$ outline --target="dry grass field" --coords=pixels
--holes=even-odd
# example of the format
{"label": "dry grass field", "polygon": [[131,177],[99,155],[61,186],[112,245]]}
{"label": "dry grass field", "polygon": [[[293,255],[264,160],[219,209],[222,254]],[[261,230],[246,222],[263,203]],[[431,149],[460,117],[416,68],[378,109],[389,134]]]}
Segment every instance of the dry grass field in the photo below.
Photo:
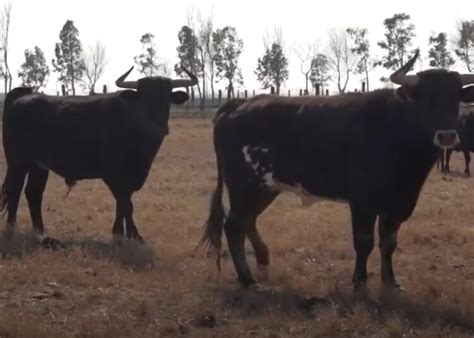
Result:
{"label": "dry grass field", "polygon": [[[115,205],[112,196],[101,181],[82,181],[65,197],[67,188],[62,179],[54,175],[50,175],[43,207],[48,234],[65,242],[68,249],[60,252],[44,251],[29,239],[30,221],[24,195],[21,201],[18,221],[20,230],[12,242],[0,241],[0,337],[159,337],[185,335],[193,337],[283,337],[290,336],[317,337],[472,337],[474,333],[474,179],[461,176],[463,165],[460,154],[454,154],[452,166],[455,173],[444,177],[435,168],[428,180],[414,214],[402,227],[394,262],[398,278],[408,292],[400,294],[387,294],[380,287],[378,250],[374,250],[369,262],[369,296],[363,299],[351,296],[351,279],[354,261],[347,205],[324,201],[309,208],[301,208],[299,199],[291,194],[280,196],[259,219],[259,228],[271,251],[270,280],[264,284],[272,291],[244,291],[237,286],[232,264],[227,254],[223,262],[223,270],[219,280],[213,259],[208,259],[203,249],[195,251],[208,211],[208,201],[215,184],[215,160],[211,136],[211,121],[202,119],[171,119],[170,134],[164,143],[143,189],[134,196],[136,222],[148,245],[142,246],[132,243],[113,243],[111,233]],[[5,166],[2,152],[0,175],[3,181]],[[255,260],[249,247],[249,258],[254,268]]]}

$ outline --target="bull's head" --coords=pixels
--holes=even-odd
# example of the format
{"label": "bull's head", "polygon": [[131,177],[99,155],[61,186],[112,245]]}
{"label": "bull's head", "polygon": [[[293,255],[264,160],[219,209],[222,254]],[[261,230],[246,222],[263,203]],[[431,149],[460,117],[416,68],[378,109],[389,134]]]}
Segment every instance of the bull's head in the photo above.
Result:
{"label": "bull's head", "polygon": [[401,85],[396,91],[398,96],[402,99],[413,103],[420,122],[424,128],[430,132],[433,138],[434,144],[441,148],[452,148],[460,141],[456,129],[460,102],[474,102],[474,86],[467,86],[474,83],[474,74],[460,74],[456,72],[439,69],[433,69],[420,72],[415,75],[407,75],[407,73],[413,66],[419,54],[417,51],[413,58],[390,76],[390,80],[394,83]]}
{"label": "bull's head", "polygon": [[139,100],[143,112],[152,119],[158,123],[165,131],[165,135],[168,131],[168,123],[170,104],[183,104],[189,99],[189,95],[183,91],[173,91],[174,88],[194,86],[198,83],[196,76],[183,67],[183,71],[189,76],[189,79],[171,79],[159,76],[142,78],[136,81],[124,81],[133,69],[132,67],[115,81],[116,86],[120,88],[135,89],[136,93],[135,97]]}

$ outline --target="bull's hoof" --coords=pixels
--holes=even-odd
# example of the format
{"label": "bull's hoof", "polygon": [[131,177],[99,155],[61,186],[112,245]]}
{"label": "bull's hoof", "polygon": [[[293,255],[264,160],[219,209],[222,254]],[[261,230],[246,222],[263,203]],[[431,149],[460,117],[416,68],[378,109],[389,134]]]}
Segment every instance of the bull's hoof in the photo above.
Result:
{"label": "bull's hoof", "polygon": [[257,284],[257,281],[252,277],[247,277],[243,278],[239,277],[238,280],[239,284],[244,288],[248,288],[252,287]]}
{"label": "bull's hoof", "polygon": [[366,297],[368,294],[368,290],[366,282],[357,281],[359,282],[353,282],[353,294],[358,297]]}
{"label": "bull's hoof", "polygon": [[406,293],[406,289],[403,288],[399,283],[395,282],[393,283],[384,283],[383,286],[383,290],[387,292],[395,292]]}
{"label": "bull's hoof", "polygon": [[66,247],[63,243],[56,239],[49,237],[47,237],[42,240],[42,244],[43,248],[50,250],[56,251],[60,250],[64,250],[67,248]]}
{"label": "bull's hoof", "polygon": [[252,284],[249,288],[248,286],[247,290],[251,290],[257,293],[271,294],[275,293],[275,289],[269,286],[266,286],[257,282],[258,283]]}

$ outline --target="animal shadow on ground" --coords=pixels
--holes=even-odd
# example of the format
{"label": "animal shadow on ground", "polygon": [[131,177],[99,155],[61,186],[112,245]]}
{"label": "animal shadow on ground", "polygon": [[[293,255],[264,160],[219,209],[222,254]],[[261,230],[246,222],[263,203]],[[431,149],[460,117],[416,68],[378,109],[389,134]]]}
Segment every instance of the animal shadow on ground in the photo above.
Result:
{"label": "animal shadow on ground", "polygon": [[[61,242],[66,248],[60,252],[70,253],[75,249],[79,248],[83,256],[88,256],[100,259],[107,259],[112,261],[116,261],[129,268],[136,269],[136,270],[149,268],[155,266],[155,255],[153,250],[150,245],[133,240],[124,240],[116,239],[108,241],[84,237],[79,239],[67,239]],[[34,253],[39,250],[45,250],[44,245],[33,233],[23,233],[15,231],[7,237],[4,233],[0,233],[0,257],[4,259],[13,258],[20,258]]]}
{"label": "animal shadow on ground", "polygon": [[217,291],[224,307],[235,309],[245,316],[253,316],[266,313],[270,311],[279,311],[289,316],[297,316],[312,319],[326,309],[334,309],[341,318],[349,316],[353,313],[356,306],[361,305],[379,322],[384,323],[393,315],[397,315],[405,319],[416,327],[423,328],[428,327],[434,323],[438,323],[443,327],[458,328],[474,335],[474,313],[465,313],[454,305],[422,303],[411,299],[409,294],[393,291],[382,290],[378,293],[370,294],[356,295],[349,291],[344,291],[337,287],[323,297],[311,297],[303,296],[299,291],[287,288],[283,289],[253,288],[248,289],[219,287]]}

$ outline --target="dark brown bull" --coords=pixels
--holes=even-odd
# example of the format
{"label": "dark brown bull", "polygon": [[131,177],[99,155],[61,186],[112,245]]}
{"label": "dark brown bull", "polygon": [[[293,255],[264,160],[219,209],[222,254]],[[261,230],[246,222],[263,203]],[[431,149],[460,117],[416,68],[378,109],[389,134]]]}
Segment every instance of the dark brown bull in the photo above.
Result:
{"label": "dark brown bull", "polygon": [[[453,147],[459,140],[456,129],[460,101],[474,101],[474,87],[463,87],[474,82],[474,75],[462,75],[444,70],[427,70],[414,75],[406,75],[416,60],[417,55],[390,77],[393,83],[402,85],[395,90],[385,89],[367,93],[326,97],[302,97],[292,98],[267,95],[250,99],[237,107],[235,111],[221,112],[214,125],[214,140],[218,172],[217,187],[212,197],[210,214],[202,241],[219,251],[221,247],[221,236],[224,229],[239,282],[246,286],[256,283],[246,259],[244,244],[246,236],[254,247],[258,265],[266,268],[269,263],[268,249],[256,227],[257,218],[272,202],[281,191],[288,190],[298,193],[305,204],[316,197],[347,201],[350,207],[356,259],[353,280],[354,290],[364,289],[367,281],[367,260],[374,246],[374,229],[377,216],[380,242],[382,282],[387,286],[398,287],[392,267],[392,255],[397,245],[397,234],[401,224],[409,218],[415,207],[422,187],[438,156],[438,149]],[[228,190],[230,210],[226,216],[222,203],[224,183]]]}
{"label": "dark brown bull", "polygon": [[[3,119],[3,142],[7,165],[6,175],[2,188],[1,209],[7,212],[7,230],[12,230],[15,225],[18,204],[21,192],[27,178],[25,192],[34,229],[38,235],[43,236],[44,227],[41,209],[43,194],[50,170],[65,178],[67,185],[72,185],[76,180],[101,178],[110,189],[116,201],[116,213],[113,229],[113,235],[142,240],[133,219],[133,205],[131,199],[132,194],[143,186],[154,158],[168,132],[168,123],[170,104],[182,104],[190,97],[184,91],[173,91],[173,88],[192,86],[197,83],[197,78],[186,70],[191,79],[172,79],[160,77],[148,77],[133,81],[124,81],[134,67],[116,80],[117,87],[132,89],[109,94],[93,96],[59,97],[33,93],[30,88],[15,88],[6,96]],[[58,241],[46,238],[45,243],[60,245]]]}

